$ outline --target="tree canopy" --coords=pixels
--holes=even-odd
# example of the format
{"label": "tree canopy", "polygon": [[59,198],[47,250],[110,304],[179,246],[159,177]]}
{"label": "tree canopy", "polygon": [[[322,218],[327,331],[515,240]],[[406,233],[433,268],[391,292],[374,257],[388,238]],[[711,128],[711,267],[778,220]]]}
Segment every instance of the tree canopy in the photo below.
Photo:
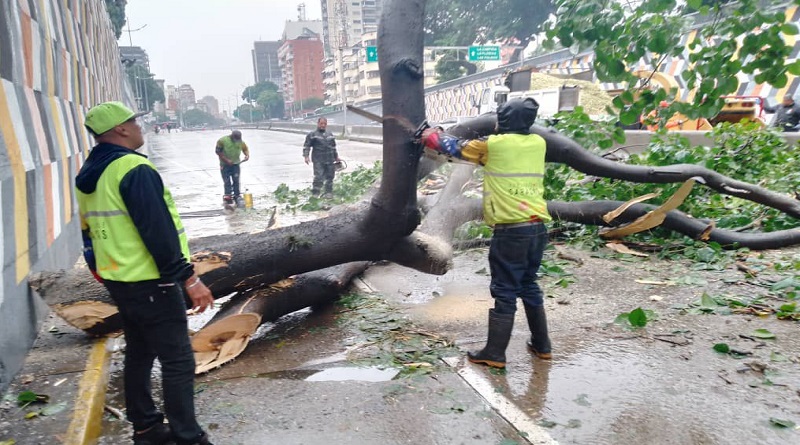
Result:
{"label": "tree canopy", "polygon": [[203,111],[199,109],[191,109],[187,110],[183,113],[183,122],[185,126],[189,127],[205,125],[219,125],[219,120],[209,113]]}
{"label": "tree canopy", "polygon": [[241,97],[243,100],[251,104],[257,101],[260,95],[265,92],[278,92],[280,88],[274,83],[269,81],[263,81],[247,87],[243,91]]}
{"label": "tree canopy", "polygon": [[[654,110],[661,101],[672,102],[664,115],[679,112],[691,118],[716,116],[724,104],[723,96],[734,94],[739,90],[739,73],[754,75],[755,82],[782,88],[787,85],[788,74],[800,75],[800,61],[788,60],[793,48],[786,37],[798,34],[798,26],[787,21],[786,12],[787,2],[774,0],[742,0],[735,2],[723,0],[643,0],[635,2],[610,2],[602,0],[554,0],[557,8],[554,21],[547,24],[548,47],[559,44],[576,52],[586,49],[595,51],[594,68],[599,80],[606,82],[627,82],[630,88],[613,100],[622,124],[632,124],[641,115]],[[657,85],[644,85],[630,68],[644,64],[652,72],[658,71],[669,58],[683,54],[689,50],[688,64],[681,74],[687,88],[694,91],[691,102],[674,101],[678,91],[668,91]],[[698,30],[691,41],[685,42],[686,36],[692,28]]]}
{"label": "tree canopy", "polygon": [[158,101],[163,103],[165,100],[164,91],[154,79],[154,75],[147,70],[143,65],[133,63],[126,66],[126,72],[128,80],[135,95],[141,102],[145,109],[151,110],[154,102]]}
{"label": "tree canopy", "polygon": [[[497,41],[518,46],[517,56],[521,57],[522,50],[541,29],[542,25],[554,9],[553,2],[549,0],[495,0],[491,1],[477,0],[429,0],[426,6],[425,31],[425,46],[467,46]],[[437,80],[443,82],[476,72],[476,65],[466,60],[466,51],[457,52],[449,51],[441,61],[437,63]]]}
{"label": "tree canopy", "polygon": [[105,4],[116,38],[119,39],[126,21],[125,8],[128,0],[105,0]]}

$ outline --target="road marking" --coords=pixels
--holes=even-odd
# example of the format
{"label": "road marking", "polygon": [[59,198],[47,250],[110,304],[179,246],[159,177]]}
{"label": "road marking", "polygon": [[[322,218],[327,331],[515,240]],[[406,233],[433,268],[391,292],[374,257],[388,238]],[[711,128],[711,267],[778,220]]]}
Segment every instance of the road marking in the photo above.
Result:
{"label": "road marking", "polygon": [[482,397],[502,417],[520,432],[520,436],[532,444],[539,445],[556,445],[559,443],[553,439],[546,430],[538,425],[526,414],[507,398],[495,390],[489,381],[469,365],[461,366],[462,357],[447,357],[442,359],[446,364],[456,371],[458,375]]}
{"label": "road marking", "polygon": [[78,394],[75,402],[72,419],[67,430],[63,443],[65,445],[82,445],[95,444],[100,436],[105,402],[106,390],[109,378],[110,350],[118,339],[108,338],[103,338],[95,341],[93,345],[82,377],[78,387]]}

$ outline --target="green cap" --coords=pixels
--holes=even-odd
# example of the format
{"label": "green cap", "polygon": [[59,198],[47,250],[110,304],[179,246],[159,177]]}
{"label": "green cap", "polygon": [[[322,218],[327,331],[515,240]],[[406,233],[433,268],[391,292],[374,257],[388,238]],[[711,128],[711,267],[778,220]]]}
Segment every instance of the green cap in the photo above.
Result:
{"label": "green cap", "polygon": [[93,107],[88,111],[85,118],[84,125],[97,135],[100,135],[125,122],[131,119],[139,117],[149,112],[144,112],[136,113],[120,102],[114,101],[99,104]]}

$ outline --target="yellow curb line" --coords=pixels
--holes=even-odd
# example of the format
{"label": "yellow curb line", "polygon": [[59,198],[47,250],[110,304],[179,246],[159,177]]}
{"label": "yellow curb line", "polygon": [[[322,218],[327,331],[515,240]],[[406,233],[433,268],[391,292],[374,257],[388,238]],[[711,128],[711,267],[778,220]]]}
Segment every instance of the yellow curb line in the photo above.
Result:
{"label": "yellow curb line", "polygon": [[79,384],[78,393],[74,407],[72,419],[66,433],[63,443],[65,445],[83,445],[96,444],[100,436],[105,402],[106,390],[109,378],[108,369],[111,355],[108,350],[107,343],[114,340],[103,338],[96,341],[92,347],[83,376]]}

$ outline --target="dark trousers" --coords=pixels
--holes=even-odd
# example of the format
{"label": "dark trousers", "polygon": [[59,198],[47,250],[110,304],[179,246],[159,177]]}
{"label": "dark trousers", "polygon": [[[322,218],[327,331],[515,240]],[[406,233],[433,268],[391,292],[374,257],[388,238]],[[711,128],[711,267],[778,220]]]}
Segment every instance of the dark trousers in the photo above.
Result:
{"label": "dark trousers", "polygon": [[174,283],[170,286],[160,285],[154,282],[122,283],[105,283],[112,298],[117,304],[123,321],[126,344],[124,364],[124,384],[127,416],[136,431],[145,430],[163,421],[164,416],[155,405],[151,393],[151,375],[154,359],[158,358],[161,365],[164,411],[174,435],[178,440],[190,443],[203,433],[196,420],[194,406],[194,378],[195,362],[189,339],[184,292],[180,284]]}
{"label": "dark trousers", "polygon": [[236,197],[240,196],[240,164],[229,165],[221,166],[221,173],[224,184],[224,194]]}
{"label": "dark trousers", "polygon": [[324,184],[324,193],[332,193],[333,187],[333,182],[335,175],[335,167],[333,163],[323,162],[313,162],[313,167],[314,177],[312,185],[312,194],[319,194]]}
{"label": "dark trousers", "polygon": [[506,228],[499,225],[495,227],[490,246],[489,257],[491,276],[490,292],[495,301],[495,312],[502,314],[513,314],[516,310],[516,298],[521,298],[524,304],[532,306],[543,306],[543,294],[537,282],[537,273],[540,266],[547,241],[546,225],[539,223],[535,224],[520,227]]}

